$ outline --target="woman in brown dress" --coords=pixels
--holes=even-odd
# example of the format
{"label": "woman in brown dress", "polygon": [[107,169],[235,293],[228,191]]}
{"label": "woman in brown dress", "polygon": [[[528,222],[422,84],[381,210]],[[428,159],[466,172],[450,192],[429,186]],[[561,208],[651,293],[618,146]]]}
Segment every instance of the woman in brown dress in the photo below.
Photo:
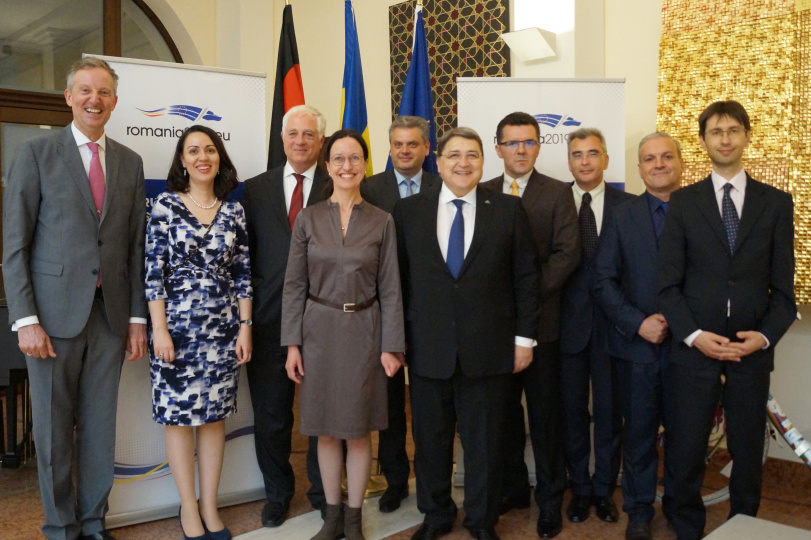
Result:
{"label": "woman in brown dress", "polygon": [[[327,200],[303,209],[298,216],[293,230],[283,295],[281,344],[288,346],[287,373],[300,387],[301,434],[318,437],[318,456],[327,504],[325,524],[313,540],[333,540],[345,533],[347,540],[362,540],[361,509],[371,467],[370,432],[386,429],[388,425],[386,376],[392,377],[404,363],[404,337],[402,305],[394,223],[389,214],[362,200],[359,189],[367,167],[368,149],[360,134],[353,130],[342,130],[335,133],[325,145],[325,157],[333,191]],[[347,443],[346,465],[348,490],[347,508],[342,512],[341,481],[344,462],[342,440]]]}

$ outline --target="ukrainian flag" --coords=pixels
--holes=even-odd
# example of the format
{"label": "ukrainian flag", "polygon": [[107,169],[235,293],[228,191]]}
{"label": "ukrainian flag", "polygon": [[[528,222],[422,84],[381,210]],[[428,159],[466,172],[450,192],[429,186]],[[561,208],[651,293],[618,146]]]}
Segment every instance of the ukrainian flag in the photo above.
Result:
{"label": "ukrainian flag", "polygon": [[345,67],[343,79],[341,111],[341,129],[354,129],[361,133],[370,151],[366,175],[371,176],[373,171],[372,166],[371,151],[367,117],[365,93],[363,79],[358,37],[353,8],[351,0],[345,0]]}

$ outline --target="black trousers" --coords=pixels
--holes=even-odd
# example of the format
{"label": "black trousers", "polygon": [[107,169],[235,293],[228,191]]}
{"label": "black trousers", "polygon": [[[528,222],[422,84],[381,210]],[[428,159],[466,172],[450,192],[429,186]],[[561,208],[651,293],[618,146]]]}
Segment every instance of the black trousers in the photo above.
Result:
{"label": "black trousers", "polygon": [[[665,391],[667,380],[669,342],[659,348],[659,355],[654,361],[647,363],[635,362],[612,357],[618,380],[618,397],[621,404],[623,417],[622,448],[623,472],[622,480],[623,508],[632,523],[639,522],[649,523],[655,515],[654,503],[656,498],[658,466],[657,438],[660,426],[668,427],[667,423],[672,414],[667,401]],[[673,490],[669,459],[666,453],[664,484],[663,513],[672,521],[672,498]],[[669,441],[670,433],[666,431],[665,442]]]}
{"label": "black trousers", "polygon": [[407,425],[405,409],[405,369],[399,369],[394,377],[388,378],[388,407],[389,425],[388,429],[379,432],[378,459],[383,473],[390,487],[399,488],[407,487],[410,470],[410,464],[406,449]]}
{"label": "black trousers", "polygon": [[[287,348],[279,346],[278,340],[267,339],[267,332],[255,327],[253,356],[251,362],[246,364],[254,416],[255,445],[258,464],[263,476],[267,500],[271,502],[285,503],[293,497],[295,490],[295,478],[290,462],[292,432],[294,421],[293,408],[296,384],[288,378],[285,368]],[[325,499],[317,455],[317,437],[310,437],[307,455],[307,474],[311,484],[306,496],[314,507],[324,503]]]}
{"label": "black trousers", "polygon": [[739,514],[756,516],[761,496],[762,460],[770,378],[770,372],[748,372],[741,370],[741,364],[718,361],[714,369],[698,369],[676,364],[670,364],[668,394],[675,412],[668,428],[673,434],[668,440],[668,455],[674,480],[674,510],[673,523],[680,540],[698,539],[702,537],[706,519],[706,511],[700,493],[705,471],[704,459],[712,426],[712,419],[722,391],[721,374],[725,375],[726,381],[723,390],[723,402],[726,425],[727,446],[734,463],[729,483],[730,499],[730,517]]}
{"label": "black trousers", "polygon": [[468,528],[486,528],[495,526],[499,517],[502,477],[502,430],[506,397],[510,382],[510,374],[472,378],[464,375],[459,366],[451,379],[431,379],[410,373],[410,390],[412,417],[412,429],[415,446],[415,466],[418,510],[425,514],[424,522],[436,527],[451,524],[455,521],[457,508],[451,496],[453,464],[454,439],[457,428],[464,451],[465,481],[465,496],[464,507],[466,515],[463,525]]}
{"label": "black trousers", "polygon": [[511,377],[507,400],[503,440],[504,468],[503,497],[516,497],[529,488],[527,467],[524,461],[524,453],[526,441],[524,417],[524,409],[521,403],[522,394],[526,396],[527,411],[536,473],[535,499],[539,507],[548,507],[559,512],[561,508],[563,495],[566,487],[566,476],[562,432],[562,414],[560,380],[560,361],[558,341],[547,343],[539,343],[534,349],[532,362],[527,369]]}
{"label": "black trousers", "polygon": [[[615,394],[616,380],[607,349],[600,334],[594,330],[589,343],[583,351],[575,354],[561,354],[561,373],[563,406],[565,459],[573,494],[585,496],[595,495],[601,497],[610,496],[615,490],[620,464],[621,420],[620,406]],[[589,461],[591,450],[591,422],[593,416],[595,471],[592,479],[589,473]],[[589,413],[589,402],[590,388],[592,401],[592,414]]]}

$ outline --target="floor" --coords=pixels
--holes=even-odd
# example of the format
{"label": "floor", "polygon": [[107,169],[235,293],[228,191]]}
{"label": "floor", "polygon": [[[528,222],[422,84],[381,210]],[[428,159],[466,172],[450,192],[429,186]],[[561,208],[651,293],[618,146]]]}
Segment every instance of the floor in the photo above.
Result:
{"label": "floor", "polygon": [[[769,459],[765,465],[763,495],[759,518],[811,531],[811,469],[803,464]],[[0,469],[0,540],[31,540],[44,538],[39,530],[43,519],[35,463],[28,463],[17,469]],[[605,523],[593,516],[585,522],[573,525],[564,519],[563,532],[557,537],[561,539],[623,539],[627,518],[622,514],[619,523],[611,524]],[[177,519],[166,519],[148,523],[120,528],[113,531],[116,538],[122,540],[178,539],[182,537]],[[514,510],[501,517],[497,530],[503,540],[537,538],[535,528],[538,512],[535,504],[528,510]],[[221,509],[223,520],[235,536],[261,528],[260,513],[264,502],[258,501]],[[305,478],[300,484],[306,483],[305,467],[306,438],[298,434],[296,429],[294,433],[292,462],[297,478]],[[706,533],[710,533],[724,523],[730,508],[727,501],[708,508]],[[307,489],[302,485],[291,503],[289,519],[313,511],[304,494]],[[675,539],[675,534],[668,530],[659,509],[653,524],[654,538],[666,540]],[[462,511],[452,533],[443,537],[449,540],[471,538],[461,526]],[[413,526],[385,538],[400,540],[409,539],[418,526]],[[363,516],[368,522],[382,517],[374,507]],[[621,490],[617,489],[615,496],[618,506],[621,506]],[[413,456],[413,444],[409,434],[408,447],[409,455]],[[373,436],[373,454],[376,455],[376,438]],[[294,533],[288,538],[298,538]],[[413,490],[410,499],[414,498]]]}

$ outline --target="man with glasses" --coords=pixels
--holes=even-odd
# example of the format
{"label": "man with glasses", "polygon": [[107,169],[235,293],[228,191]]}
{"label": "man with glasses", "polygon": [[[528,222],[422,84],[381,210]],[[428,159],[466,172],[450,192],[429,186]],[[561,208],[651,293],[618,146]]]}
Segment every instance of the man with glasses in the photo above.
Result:
{"label": "man with glasses", "polygon": [[[561,311],[561,373],[563,404],[565,458],[573,496],[566,510],[569,521],[580,524],[590,516],[590,505],[594,505],[599,519],[612,523],[618,520],[618,512],[612,496],[619,471],[621,414],[613,392],[614,377],[607,347],[608,323],[602,310],[594,301],[592,289],[596,249],[602,226],[609,221],[614,207],[634,197],[607,185],[603,175],[609,163],[604,136],[595,128],[581,128],[570,133],[568,140],[568,166],[574,178],[571,191],[577,208],[582,250],[580,264],[564,286]],[[589,471],[592,417],[593,418],[595,470],[593,478]],[[592,399],[592,415],[589,411],[590,388]]]}
{"label": "man with glasses", "polygon": [[680,540],[701,539],[707,515],[700,494],[704,471],[704,459],[711,423],[723,387],[723,405],[726,418],[728,448],[734,463],[730,479],[730,517],[739,514],[755,516],[759,508],[766,410],[775,346],[795,319],[793,205],[790,194],[753,180],[743,168],[743,153],[750,141],[750,120],[743,106],[735,101],[718,101],[706,108],[699,117],[699,138],[713,165],[710,176],[673,194],[662,236],[659,259],[659,300],[672,334],[668,395],[675,414],[668,426],[668,456],[674,481],[674,513],[672,521]]}
{"label": "man with glasses", "polygon": [[[390,213],[399,200],[418,193],[439,189],[442,180],[436,175],[423,171],[423,163],[430,152],[429,123],[423,118],[412,116],[398,116],[389,127],[390,148],[393,170],[383,172],[368,178],[361,183],[361,194],[364,200]],[[409,459],[406,450],[407,425],[405,410],[405,369],[388,378],[388,402],[389,428],[379,432],[378,460],[388,485],[378,503],[380,511],[386,513],[396,511],[408,494],[408,480],[410,472]]]}
{"label": "man with glasses", "polygon": [[504,409],[512,375],[529,366],[538,325],[538,266],[526,212],[516,198],[477,188],[483,169],[482,143],[477,133],[467,127],[450,129],[438,142],[439,170],[443,182],[439,191],[423,192],[399,201],[394,210],[403,291],[413,427],[418,508],[426,517],[412,539],[431,540],[451,531],[458,510],[451,496],[454,440],[457,427],[464,451],[465,475],[465,527],[479,540],[498,539],[494,527],[499,518],[502,462],[501,443]]}
{"label": "man with glasses", "polygon": [[529,113],[513,112],[499,122],[496,132],[496,152],[504,161],[504,174],[482,184],[482,188],[520,197],[530,221],[534,246],[541,266],[540,294],[541,312],[536,346],[533,351],[533,361],[527,369],[512,377],[505,419],[504,436],[504,468],[501,513],[517,508],[528,508],[530,504],[530,488],[524,456],[526,433],[521,396],[525,394],[535,466],[536,483],[535,498],[540,510],[536,531],[541,538],[553,538],[560,533],[562,526],[561,511],[566,482],[563,448],[560,384],[559,329],[560,298],[561,288],[580,260],[579,235],[577,214],[569,186],[534,169],[540,150],[540,131],[538,122]]}

